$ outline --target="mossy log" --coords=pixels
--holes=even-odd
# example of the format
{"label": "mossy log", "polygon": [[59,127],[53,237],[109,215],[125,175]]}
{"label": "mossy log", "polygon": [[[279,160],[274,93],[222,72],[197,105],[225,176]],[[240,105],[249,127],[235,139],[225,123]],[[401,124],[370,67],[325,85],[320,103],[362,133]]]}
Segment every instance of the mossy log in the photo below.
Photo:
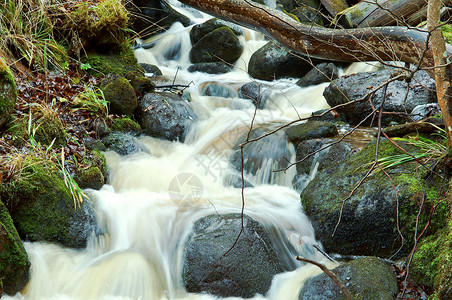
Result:
{"label": "mossy log", "polygon": [[[355,5],[339,13],[336,17],[339,23],[345,26],[363,28],[363,27],[386,26],[394,25],[403,20],[410,25],[415,26],[420,22],[426,19],[427,13],[426,7],[428,3],[424,0],[371,0],[367,1],[362,1]],[[450,0],[444,0],[443,2],[450,2]]]}
{"label": "mossy log", "polygon": [[[330,29],[302,24],[296,21],[280,11],[246,0],[207,0],[203,1],[191,0],[181,0],[181,2],[215,16],[262,32],[278,41],[291,50],[310,57],[338,61],[346,61],[350,62],[375,60],[392,61],[399,61],[417,64],[422,57],[422,66],[434,66],[433,56],[430,48],[422,55],[427,46],[427,33],[420,30],[394,26],[373,28],[341,29]],[[452,46],[447,45],[448,56],[452,56]]]}

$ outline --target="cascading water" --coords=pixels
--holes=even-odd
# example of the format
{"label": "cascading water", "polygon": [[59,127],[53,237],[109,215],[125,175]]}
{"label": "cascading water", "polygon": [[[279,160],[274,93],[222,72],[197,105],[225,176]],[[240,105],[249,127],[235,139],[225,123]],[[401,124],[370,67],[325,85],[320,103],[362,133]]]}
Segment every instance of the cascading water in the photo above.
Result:
{"label": "cascading water", "polygon": [[[260,133],[328,106],[321,95],[326,84],[305,88],[297,87],[291,79],[271,82],[272,88],[264,109],[256,111],[250,101],[233,97],[206,96],[201,92],[206,83],[216,83],[235,91],[239,86],[251,80],[246,72],[249,56],[266,42],[261,34],[245,29],[241,41],[245,50],[232,72],[216,75],[188,72],[190,42],[188,29],[177,23],[166,32],[152,39],[153,47],[149,49],[136,49],[138,61],[158,65],[170,83],[190,85],[186,92],[190,94],[191,104],[200,119],[188,134],[184,143],[166,141],[150,137],[141,137],[137,139],[149,150],[124,157],[109,151],[106,155],[111,172],[110,182],[98,191],[87,191],[94,202],[100,226],[104,234],[93,236],[86,249],[79,251],[43,243],[24,243],[32,264],[32,279],[24,295],[16,295],[13,299],[215,299],[208,295],[187,294],[181,279],[184,243],[197,219],[213,213],[241,212],[242,188],[233,187],[235,181],[241,183],[240,170],[233,166],[234,146],[249,133],[251,120]],[[273,176],[273,170],[280,165],[278,159],[293,159],[294,149],[285,139],[284,135],[275,135],[272,140],[261,140],[244,150],[252,153],[263,152],[263,162],[249,155],[245,157],[245,179],[253,186],[244,189],[245,213],[263,224],[279,252],[284,252],[281,257],[293,257],[294,251],[312,260],[329,262],[312,246],[316,244],[312,227],[302,210],[298,193],[292,189],[293,170]],[[257,296],[253,299],[296,299],[304,280],[321,272],[316,267],[298,264],[297,270],[275,276],[270,290],[266,296]],[[192,15],[199,22],[204,21],[202,14]],[[283,232],[283,237],[274,232]]]}

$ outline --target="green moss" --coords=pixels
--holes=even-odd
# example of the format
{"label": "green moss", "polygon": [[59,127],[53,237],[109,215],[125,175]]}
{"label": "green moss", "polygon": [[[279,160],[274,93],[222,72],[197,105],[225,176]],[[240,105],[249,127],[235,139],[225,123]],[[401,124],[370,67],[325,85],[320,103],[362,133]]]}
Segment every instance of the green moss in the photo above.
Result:
{"label": "green moss", "polygon": [[431,236],[422,240],[416,252],[413,257],[411,268],[411,275],[416,282],[433,288],[434,292],[430,299],[450,299],[452,287],[452,255],[451,251],[452,243],[452,221],[449,221],[448,226],[442,230],[437,232],[436,236]]}
{"label": "green moss", "polygon": [[15,82],[11,72],[9,68],[6,64],[2,58],[0,58],[0,128],[5,124],[7,119],[11,113],[15,106],[17,99],[17,90]]}
{"label": "green moss", "polygon": [[29,274],[28,272],[30,265],[27,254],[23,246],[16,229],[8,212],[4,205],[0,200],[0,280],[2,280],[2,289],[3,287],[8,294],[13,294],[22,289],[29,279]]}
{"label": "green moss", "polygon": [[452,44],[452,26],[448,24],[441,26],[441,29],[444,37],[447,43]]}
{"label": "green moss", "polygon": [[23,147],[26,143],[34,141],[44,146],[48,146],[52,144],[53,147],[60,147],[66,145],[66,138],[67,136],[62,123],[55,113],[50,114],[43,114],[36,119],[28,132],[28,118],[15,119],[8,123],[11,127],[7,130],[10,131],[13,137],[15,147]]}
{"label": "green moss", "polygon": [[144,75],[143,69],[139,66],[136,58],[129,44],[124,44],[118,49],[112,53],[108,54],[102,53],[89,53],[84,57],[82,58],[82,62],[88,64],[92,67],[86,71],[95,76],[100,76],[112,73],[117,74],[121,76],[126,76],[126,74],[133,71],[137,71]]}
{"label": "green moss", "polygon": [[125,30],[127,27],[129,20],[129,16],[122,1],[118,0],[105,0],[94,4],[88,2],[84,2],[69,16],[67,20],[69,27],[78,32],[78,34],[85,45],[90,44],[94,44],[96,48],[103,48],[121,44],[126,39]]}
{"label": "green moss", "polygon": [[118,131],[126,133],[129,132],[138,132],[142,131],[140,125],[136,122],[129,118],[121,118],[119,119],[115,119],[112,121],[112,125],[111,127],[112,131]]}

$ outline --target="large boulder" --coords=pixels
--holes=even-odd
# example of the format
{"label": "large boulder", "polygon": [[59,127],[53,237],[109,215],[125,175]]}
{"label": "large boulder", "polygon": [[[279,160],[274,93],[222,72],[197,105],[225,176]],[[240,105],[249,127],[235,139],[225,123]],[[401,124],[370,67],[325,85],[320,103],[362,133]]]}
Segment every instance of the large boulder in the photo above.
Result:
{"label": "large boulder", "polygon": [[[435,81],[424,71],[419,71],[413,76],[408,93],[406,97],[407,85],[406,81],[398,80],[390,82],[387,87],[384,105],[384,111],[398,114],[384,114],[382,118],[382,125],[385,126],[394,121],[398,123],[403,123],[407,121],[405,115],[413,110],[416,106],[424,104],[436,102],[435,85]],[[333,107],[363,98],[366,95],[372,90],[391,78],[391,71],[387,70],[380,70],[380,71],[360,73],[342,77],[336,80],[325,89],[324,96],[329,105]],[[372,105],[366,98],[362,100],[343,106],[337,108],[337,112],[344,114],[348,122],[353,125],[356,125],[372,112],[374,107],[378,107],[382,102],[384,89],[380,89],[371,96]],[[369,118],[362,126],[369,126],[372,118]],[[376,126],[375,121],[372,125]]]}
{"label": "large boulder", "polygon": [[232,64],[236,62],[240,57],[243,51],[243,47],[235,33],[228,27],[224,26],[212,31],[202,37],[195,43],[190,51],[190,59],[192,63],[211,62],[224,62]]}
{"label": "large boulder", "polygon": [[6,64],[3,59],[0,58],[0,128],[5,124],[7,120],[14,108],[16,103],[17,99],[16,85],[12,75],[9,68]]}
{"label": "large boulder", "polygon": [[[301,78],[312,69],[312,65],[308,61],[301,58],[297,54],[293,54],[282,46],[274,43],[275,42],[270,42],[254,52],[250,59],[248,70],[250,76],[257,79],[270,81],[281,78],[290,77]],[[313,63],[317,63],[316,59]]]}
{"label": "large boulder", "polygon": [[29,280],[29,273],[30,263],[26,252],[20,239],[16,229],[13,224],[12,220],[4,204],[0,200],[0,298],[3,293],[2,290],[9,295],[13,295],[20,291],[25,287]]}
{"label": "large boulder", "polygon": [[145,133],[151,136],[169,140],[172,141],[184,141],[186,135],[191,126],[197,120],[197,116],[188,103],[179,97],[173,94],[166,92],[161,93],[147,93],[139,102],[136,114],[138,122]]}
{"label": "large boulder", "polygon": [[203,292],[222,297],[228,297],[232,296],[250,298],[257,294],[266,294],[270,287],[274,275],[292,269],[294,266],[287,266],[280,262],[276,253],[262,225],[248,216],[244,215],[244,229],[236,243],[237,236],[241,231],[241,215],[237,214],[219,215],[215,214],[204,217],[195,222],[193,232],[186,243],[184,254],[183,281],[188,292],[198,293]]}
{"label": "large boulder", "polygon": [[[383,261],[376,257],[366,257],[351,261],[333,269],[332,271],[344,284],[355,299],[376,299],[387,300],[396,298],[398,291],[397,279],[394,271],[388,263]],[[347,299],[337,285],[324,273],[310,279],[304,284],[299,296],[299,300],[330,300]]]}
{"label": "large boulder", "polygon": [[58,243],[64,246],[76,248],[82,248],[86,246],[87,240],[97,228],[95,213],[90,200],[85,198],[83,203],[77,203],[62,177],[60,169],[53,163],[47,160],[30,155],[22,157],[20,170],[12,179],[0,186],[0,194],[13,220],[21,239],[29,241],[44,241]]}
{"label": "large boulder", "polygon": [[[423,228],[430,215],[430,209],[440,197],[439,183],[437,178],[424,168],[418,168],[416,161],[397,165],[386,171],[386,173],[376,170],[355,190],[356,185],[364,178],[375,158],[376,146],[375,142],[365,147],[361,151],[342,161],[331,161],[330,165],[322,170],[307,186],[301,194],[302,204],[307,215],[310,219],[315,230],[317,239],[322,242],[327,252],[349,255],[373,255],[381,257],[390,257],[396,253],[398,257],[408,253],[413,245],[413,234],[417,223],[418,228]],[[445,223],[445,208],[444,203],[437,206],[428,233],[433,233]],[[404,153],[387,140],[382,140],[379,145],[379,158]],[[416,153],[420,151],[417,147],[401,142],[397,142],[410,153]],[[419,221],[415,219],[423,202],[422,212]],[[398,231],[404,236],[404,244]],[[392,179],[387,178],[388,173]]]}

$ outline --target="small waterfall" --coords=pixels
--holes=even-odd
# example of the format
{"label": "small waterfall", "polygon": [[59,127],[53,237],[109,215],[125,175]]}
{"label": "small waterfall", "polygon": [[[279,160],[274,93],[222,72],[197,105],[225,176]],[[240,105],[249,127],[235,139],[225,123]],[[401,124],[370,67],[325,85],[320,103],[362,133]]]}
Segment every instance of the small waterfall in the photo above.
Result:
{"label": "small waterfall", "polygon": [[[199,120],[186,137],[185,143],[172,142],[144,136],[137,139],[149,150],[124,157],[114,152],[105,152],[111,173],[110,182],[98,191],[86,191],[94,201],[102,234],[90,240],[86,249],[76,251],[45,243],[24,243],[32,264],[32,279],[25,294],[6,299],[218,299],[210,295],[187,294],[181,279],[184,244],[195,221],[204,216],[215,213],[237,213],[242,211],[242,193],[240,171],[231,164],[231,157],[237,156],[237,145],[248,133],[253,120],[252,137],[261,136],[279,125],[310,115],[313,111],[328,107],[322,95],[326,84],[305,88],[298,87],[289,79],[267,82],[255,81],[269,86],[268,101],[263,109],[256,110],[250,100],[237,98],[237,92],[241,85],[253,81],[246,72],[249,59],[253,52],[266,43],[262,34],[246,29],[240,38],[245,50],[231,72],[217,75],[188,72],[190,46],[189,29],[176,22],[168,31],[141,43],[153,45],[149,49],[139,48],[134,50],[139,62],[159,65],[168,82],[187,85],[191,100],[190,104],[199,116]],[[287,258],[299,254],[313,260],[326,262],[324,256],[314,248],[322,246],[316,243],[313,229],[300,204],[299,194],[290,186],[296,170],[292,168],[285,172],[273,172],[287,166],[287,160],[294,161],[294,147],[286,140],[285,133],[281,131],[245,147],[245,176],[252,186],[244,189],[245,213],[263,224],[280,258],[297,267],[296,271],[277,275],[267,296],[256,296],[252,299],[298,299],[299,290],[306,279],[321,272],[315,267],[304,265]],[[221,85],[233,91],[228,95],[208,94],[202,88],[211,83]],[[190,15],[197,23],[204,20],[205,14],[188,11],[176,1],[170,0],[176,9]]]}

